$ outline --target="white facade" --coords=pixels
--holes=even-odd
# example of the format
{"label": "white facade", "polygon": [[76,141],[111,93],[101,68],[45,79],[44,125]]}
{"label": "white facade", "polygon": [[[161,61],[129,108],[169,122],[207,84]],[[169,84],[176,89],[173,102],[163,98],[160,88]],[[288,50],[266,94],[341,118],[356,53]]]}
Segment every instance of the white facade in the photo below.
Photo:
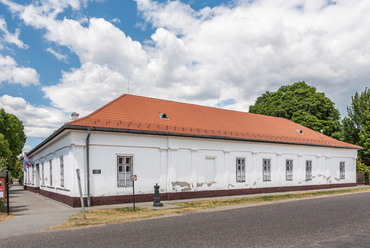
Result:
{"label": "white facade", "polygon": [[[118,187],[118,170],[117,159],[121,156],[132,158],[133,172],[137,177],[135,184],[135,194],[152,194],[154,185],[158,183],[161,193],[264,188],[295,186],[356,184],[356,167],[357,149],[275,143],[240,141],[156,135],[92,131],[89,141],[90,187],[91,197],[132,195],[132,187]],[[75,197],[79,197],[76,169],[80,169],[84,195],[86,196],[87,192],[86,173],[86,139],[88,134],[86,130],[72,130],[66,129],[43,146],[34,151],[29,158],[34,166],[34,180],[32,180],[32,168],[28,170],[25,176],[26,185],[59,194]],[[264,181],[263,166],[263,160],[270,161],[270,181]],[[241,180],[240,173],[237,181],[237,159],[242,159],[245,165],[245,170],[238,172],[245,175],[245,183]],[[292,180],[287,180],[287,159],[293,165]],[[306,167],[307,163],[312,165],[312,177],[308,181]],[[340,175],[340,162],[344,162],[344,174]],[[93,174],[93,170],[100,170],[102,174]],[[52,170],[50,174],[50,162]]]}

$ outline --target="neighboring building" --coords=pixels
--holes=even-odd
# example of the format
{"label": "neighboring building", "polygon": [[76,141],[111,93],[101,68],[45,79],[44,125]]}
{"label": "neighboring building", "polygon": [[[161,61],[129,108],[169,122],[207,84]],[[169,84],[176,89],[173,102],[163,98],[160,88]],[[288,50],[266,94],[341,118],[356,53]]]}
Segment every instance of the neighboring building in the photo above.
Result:
{"label": "neighboring building", "polygon": [[153,186],[158,183],[162,200],[258,193],[327,188],[356,185],[356,165],[357,151],[360,147],[339,141],[285,119],[241,112],[130,95],[123,95],[87,116],[79,119],[75,112],[73,121],[67,123],[27,154],[32,164],[25,176],[25,184],[27,189],[60,201],[72,206],[80,206],[76,169],[80,169],[84,196],[94,205],[119,203],[132,201],[133,188],[130,176],[136,174],[135,191],[137,201],[153,201],[154,190]]}

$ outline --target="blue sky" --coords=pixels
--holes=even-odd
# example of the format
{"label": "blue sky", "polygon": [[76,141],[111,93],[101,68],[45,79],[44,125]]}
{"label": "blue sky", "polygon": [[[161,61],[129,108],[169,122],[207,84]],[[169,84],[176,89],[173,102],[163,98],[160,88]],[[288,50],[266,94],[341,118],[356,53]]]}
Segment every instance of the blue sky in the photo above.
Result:
{"label": "blue sky", "polygon": [[303,81],[323,92],[334,102],[344,117],[352,96],[357,91],[363,91],[368,85],[370,74],[370,45],[368,41],[370,34],[368,14],[370,10],[370,1],[362,0],[343,1],[309,0],[245,0],[223,1],[219,0],[197,1],[193,0],[171,1],[137,0],[73,0],[57,1],[53,0],[23,1],[0,0],[0,107],[17,116],[23,121],[27,137],[26,152],[32,148],[70,119],[70,114],[75,111],[84,116],[117,97],[128,92],[128,83],[132,94],[245,111],[265,91],[275,91],[281,86]]}

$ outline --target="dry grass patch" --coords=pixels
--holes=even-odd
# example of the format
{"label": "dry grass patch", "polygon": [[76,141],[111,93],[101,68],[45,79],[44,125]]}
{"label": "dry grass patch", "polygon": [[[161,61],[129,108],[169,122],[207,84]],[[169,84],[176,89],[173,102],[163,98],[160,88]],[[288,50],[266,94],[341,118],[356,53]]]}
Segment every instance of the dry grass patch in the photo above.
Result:
{"label": "dry grass patch", "polygon": [[91,226],[109,224],[124,222],[141,219],[156,217],[173,214],[177,214],[183,212],[183,209],[165,209],[151,210],[144,208],[140,208],[136,207],[134,212],[132,208],[120,208],[106,209],[90,210],[86,211],[86,221],[83,217],[82,212],[70,218],[64,223],[58,226],[45,229],[48,230],[53,230],[68,229],[87,226]]}
{"label": "dry grass patch", "polygon": [[136,208],[136,212],[131,208],[126,208],[104,209],[86,211],[87,220],[84,220],[82,212],[70,218],[64,223],[58,226],[46,229],[49,230],[55,230],[77,228],[79,227],[109,224],[156,217],[175,214],[180,214],[184,212],[191,211],[228,206],[232,205],[247,204],[295,199],[343,194],[370,191],[370,187],[366,188],[360,188],[339,190],[321,191],[297,193],[256,196],[237,198],[221,199],[217,200],[197,201],[174,203],[170,204],[178,206],[182,208],[170,209],[159,209],[151,210],[144,208]]}
{"label": "dry grass patch", "polygon": [[232,198],[217,200],[198,201],[188,202],[174,203],[173,205],[180,206],[189,210],[192,209],[198,210],[199,209],[203,209],[221,207],[233,205],[258,203],[263,202],[279,201],[284,200],[305,198],[312,197],[326,196],[342,194],[351,193],[356,193],[361,192],[370,191],[370,187],[366,188],[347,189],[341,190],[319,191],[298,193],[278,194],[268,195],[256,196],[237,198]]}
{"label": "dry grass patch", "polygon": [[9,215],[5,213],[0,213],[0,222],[2,222],[15,216],[12,215]]}

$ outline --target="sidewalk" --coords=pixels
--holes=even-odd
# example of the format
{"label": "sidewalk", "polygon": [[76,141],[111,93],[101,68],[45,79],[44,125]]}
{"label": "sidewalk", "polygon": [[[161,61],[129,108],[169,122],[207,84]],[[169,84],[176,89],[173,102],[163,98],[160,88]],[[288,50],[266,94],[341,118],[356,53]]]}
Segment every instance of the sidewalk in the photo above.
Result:
{"label": "sidewalk", "polygon": [[[81,211],[81,208],[74,208],[32,192],[24,190],[22,186],[13,185],[10,190],[10,203],[11,213],[16,216],[12,218],[0,223],[0,238],[5,237],[21,235],[27,233],[40,232],[49,227],[56,226],[63,223],[65,220]],[[170,203],[209,200],[210,198],[196,198],[196,199],[177,200],[169,201],[161,201],[165,205],[162,207],[153,207],[153,202],[146,202],[136,203],[134,206],[151,209],[158,209],[177,208]],[[132,207],[133,203],[128,203],[126,204],[120,204],[99,206],[95,206],[88,208],[84,208],[87,210],[115,208]],[[284,194],[283,191],[278,193],[246,195],[239,195],[223,197],[213,197],[212,200],[232,198],[250,197],[264,195]],[[327,191],[331,190],[348,189],[346,188],[331,188],[333,189],[313,190],[311,191]],[[287,193],[311,192],[309,191],[296,191],[294,192],[286,192]],[[367,185],[361,185],[356,188],[370,187]],[[349,187],[349,189],[353,189],[357,187]]]}
{"label": "sidewalk", "polygon": [[9,200],[11,213],[16,216],[12,218],[0,223],[0,238],[5,237],[20,235],[27,233],[39,232],[47,228],[61,224],[70,217],[78,213],[81,209],[75,209],[71,207],[50,199],[23,189],[23,186],[12,185],[10,191]]}

